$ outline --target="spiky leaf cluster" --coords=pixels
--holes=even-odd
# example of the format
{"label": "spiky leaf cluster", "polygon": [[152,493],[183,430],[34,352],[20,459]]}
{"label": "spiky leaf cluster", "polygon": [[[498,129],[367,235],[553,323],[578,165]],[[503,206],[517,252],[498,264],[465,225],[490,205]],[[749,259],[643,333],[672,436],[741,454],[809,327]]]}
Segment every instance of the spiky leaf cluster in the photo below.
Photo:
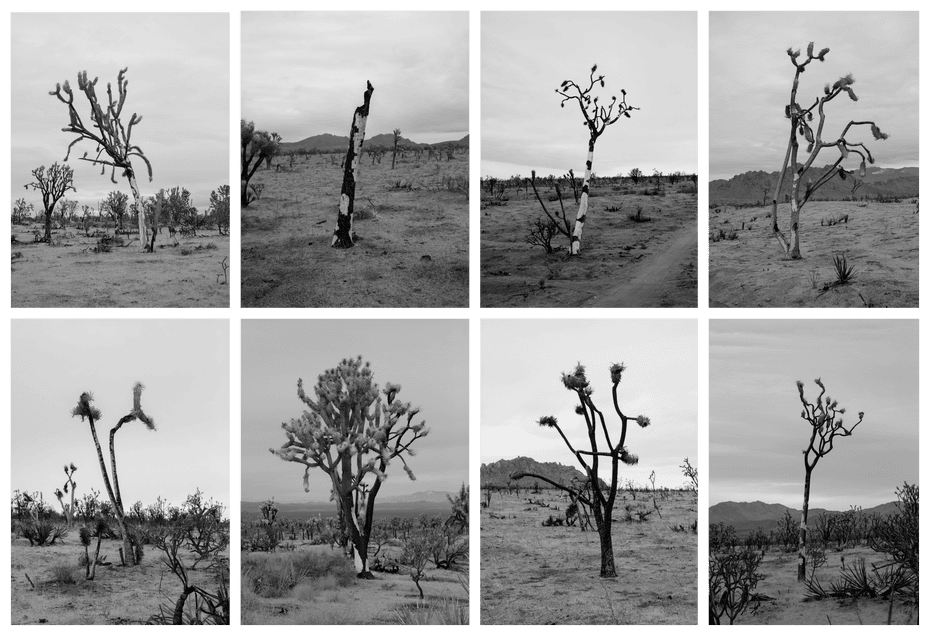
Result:
{"label": "spiky leaf cluster", "polygon": [[803,382],[797,380],[796,384],[803,407],[801,417],[809,423],[812,428],[811,437],[805,455],[805,462],[809,462],[809,457],[812,453],[814,457],[810,463],[812,468],[821,457],[832,450],[835,436],[843,437],[851,435],[853,431],[862,421],[864,417],[864,412],[858,412],[858,421],[849,428],[845,428],[842,416],[846,412],[846,408],[839,408],[837,401],[829,396],[825,396],[825,387],[819,377],[813,381],[821,389],[815,401],[810,403],[805,395]]}

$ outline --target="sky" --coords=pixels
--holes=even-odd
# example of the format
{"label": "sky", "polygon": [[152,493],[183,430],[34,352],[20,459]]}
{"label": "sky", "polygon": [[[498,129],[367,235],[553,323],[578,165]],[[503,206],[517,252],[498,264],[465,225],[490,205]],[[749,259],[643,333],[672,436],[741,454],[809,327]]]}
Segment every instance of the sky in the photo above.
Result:
{"label": "sky", "polygon": [[295,142],[318,134],[348,135],[355,108],[361,104],[368,80],[374,86],[366,135],[387,134],[399,127],[404,138],[423,144],[458,140],[468,134],[468,12],[243,12],[241,21],[242,41],[242,118],[255,123],[256,129],[279,133],[285,142]]}
{"label": "sky", "polygon": [[607,103],[623,89],[627,90],[627,104],[641,109],[609,126],[596,143],[593,165],[594,173],[611,177],[638,168],[644,173],[697,172],[697,21],[695,12],[624,12],[594,13],[588,11],[567,13],[482,12],[481,90],[482,108],[482,176],[505,178],[518,174],[563,175],[571,168],[579,176],[584,174],[589,136],[577,101],[567,102],[563,110],[555,90],[568,78],[587,89],[592,65],[598,64],[597,75],[605,75],[605,88],[596,87],[594,93]]}
{"label": "sky", "polygon": [[[783,112],[789,101],[795,71],[786,49],[801,49],[803,57],[809,42],[814,41],[816,50],[831,48],[823,63],[814,59],[800,76],[797,102],[806,107],[823,94],[823,87],[852,72],[858,103],[842,94],[825,106],[826,122],[822,139],[835,141],[849,120],[874,120],[890,138],[875,142],[867,126],[847,135],[850,141],[865,142],[879,166],[889,168],[918,167],[918,21],[916,12],[891,12],[836,11],[830,12],[711,12],[709,21],[710,179],[725,179],[751,170],[771,172],[781,170],[791,127]],[[815,159],[815,166],[834,162],[838,155],[836,149],[826,149]],[[799,161],[807,160],[804,144],[799,150]]]}
{"label": "sky", "polygon": [[65,484],[64,464],[75,463],[78,499],[93,489],[99,491],[101,500],[108,499],[88,422],[70,415],[83,392],[90,392],[102,414],[96,428],[109,469],[109,429],[132,408],[132,389],[137,380],[146,387],[140,399],[144,412],[155,420],[157,429],[151,432],[139,420],[125,424],[116,435],[116,453],[124,508],[140,500],[147,506],[160,496],[176,506],[197,490],[228,508],[230,467],[229,356],[229,324],[227,320],[57,320],[12,320],[12,489],[28,492],[42,491],[46,500],[59,510],[53,491]]}
{"label": "sky", "polygon": [[594,404],[602,411],[612,433],[620,429],[620,421],[613,410],[609,368],[614,363],[626,363],[617,395],[621,409],[629,418],[643,414],[651,419],[651,425],[642,429],[632,421],[628,425],[626,447],[640,458],[638,466],[621,466],[620,477],[623,485],[627,479],[646,486],[651,471],[656,471],[656,487],[680,488],[687,481],[680,468],[685,457],[701,472],[697,455],[697,323],[693,320],[519,320],[482,320],[481,397],[481,463],[526,456],[541,462],[555,462],[582,469],[555,430],[538,426],[540,416],[554,415],[568,438],[579,448],[588,441],[583,417],[574,413],[578,398],[563,386],[560,374],[573,371],[578,362],[585,366],[588,380],[594,388]]}
{"label": "sky", "polygon": [[[69,123],[67,106],[48,93],[67,80],[71,85],[79,114],[89,126],[89,103],[77,85],[77,72],[87,70],[89,78],[98,77],[97,94],[105,103],[107,82],[113,84],[114,95],[118,95],[116,84],[119,71],[127,67],[128,93],[122,114],[126,125],[134,112],[144,119],[132,129],[132,142],[141,148],[153,167],[153,181],[149,183],[146,165],[137,157],[131,158],[142,196],[153,196],[160,188],[184,187],[192,193],[192,203],[203,214],[209,206],[209,192],[229,182],[229,14],[165,13],[81,13],[13,13],[12,18],[12,199],[25,198],[41,211],[41,193],[22,187],[33,180],[32,169],[64,160],[68,145],[77,135],[60,130]],[[66,197],[96,208],[109,191],[118,190],[132,197],[128,180],[117,173],[114,185],[109,168],[103,176],[100,168],[80,159],[85,151],[94,158],[97,146],[86,139],[73,147],[68,164],[74,169],[74,191]],[[103,37],[90,36],[98,31]]]}
{"label": "sky", "polygon": [[821,378],[828,395],[848,410],[844,420],[848,428],[858,420],[857,413],[863,411],[866,415],[850,437],[835,438],[833,450],[821,459],[812,474],[810,506],[843,511],[853,504],[866,508],[896,500],[895,489],[907,483],[918,484],[918,320],[710,320],[710,504],[726,501],[777,503],[800,510],[803,502],[804,466],[802,454],[811,433],[809,424],[800,417],[802,406],[795,381],[802,380],[808,402],[820,394],[814,378]]}
{"label": "sky", "polygon": [[425,491],[457,492],[462,483],[468,483],[468,325],[464,320],[245,320],[242,325],[242,500],[260,501],[272,498],[281,502],[328,502],[331,488],[328,476],[320,469],[311,470],[308,494],[302,486],[304,466],[279,459],[269,451],[287,442],[280,424],[299,417],[306,407],[297,394],[297,379],[303,378],[306,393],[311,396],[318,376],[347,358],[360,356],[371,364],[375,382],[383,389],[388,382],[402,385],[397,398],[421,408],[413,423],[424,420],[430,432],[413,446],[416,455],[407,459],[417,481],[408,479],[399,460],[392,461],[378,497],[404,496]]}

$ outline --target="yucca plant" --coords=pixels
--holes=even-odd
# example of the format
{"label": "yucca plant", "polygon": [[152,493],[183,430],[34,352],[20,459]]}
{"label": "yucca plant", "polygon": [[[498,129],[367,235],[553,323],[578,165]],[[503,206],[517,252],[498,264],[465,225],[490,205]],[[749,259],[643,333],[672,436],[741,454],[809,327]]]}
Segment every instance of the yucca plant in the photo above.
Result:
{"label": "yucca plant", "polygon": [[836,275],[835,285],[840,285],[849,283],[854,277],[854,273],[855,267],[849,264],[844,254],[842,255],[834,255],[833,259],[833,263]]}

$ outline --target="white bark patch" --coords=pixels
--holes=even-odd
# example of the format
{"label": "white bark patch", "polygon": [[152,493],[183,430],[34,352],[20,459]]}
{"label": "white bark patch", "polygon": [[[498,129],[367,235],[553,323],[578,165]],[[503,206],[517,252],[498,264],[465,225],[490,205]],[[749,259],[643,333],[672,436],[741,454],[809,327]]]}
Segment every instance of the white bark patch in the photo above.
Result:
{"label": "white bark patch", "polygon": [[588,207],[588,193],[591,170],[593,163],[593,149],[589,149],[587,157],[585,174],[582,186],[582,194],[580,200],[578,212],[572,234],[573,235],[570,249],[570,253],[574,255],[580,253],[580,243]]}

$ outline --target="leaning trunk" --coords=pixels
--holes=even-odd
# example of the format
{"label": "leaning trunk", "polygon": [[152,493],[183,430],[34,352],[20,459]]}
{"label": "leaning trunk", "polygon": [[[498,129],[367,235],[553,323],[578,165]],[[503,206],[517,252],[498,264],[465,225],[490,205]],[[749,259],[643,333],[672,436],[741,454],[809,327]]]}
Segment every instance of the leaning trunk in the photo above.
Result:
{"label": "leaning trunk", "polygon": [[349,139],[349,145],[344,164],[344,174],[337,220],[337,228],[334,232],[330,247],[339,248],[351,248],[354,244],[355,239],[353,229],[354,202],[359,160],[363,144],[373,86],[368,81],[362,105],[355,109]]}
{"label": "leaning trunk", "polygon": [[594,148],[595,144],[595,137],[591,136],[589,143],[585,173],[579,207],[571,238],[570,254],[574,255],[580,253],[580,242],[586,219],[588,206],[589,190],[589,183],[592,169]]}
{"label": "leaning trunk", "polygon": [[148,240],[148,235],[144,212],[144,204],[138,188],[134,173],[130,165],[127,169],[127,174],[131,190],[133,194],[138,216],[138,226],[140,238],[140,247],[143,252],[149,251]]}
{"label": "leaning trunk", "polygon": [[797,573],[797,579],[800,583],[806,581],[806,544],[810,486],[811,470],[807,470],[805,477],[804,495],[799,534],[798,562]]}

